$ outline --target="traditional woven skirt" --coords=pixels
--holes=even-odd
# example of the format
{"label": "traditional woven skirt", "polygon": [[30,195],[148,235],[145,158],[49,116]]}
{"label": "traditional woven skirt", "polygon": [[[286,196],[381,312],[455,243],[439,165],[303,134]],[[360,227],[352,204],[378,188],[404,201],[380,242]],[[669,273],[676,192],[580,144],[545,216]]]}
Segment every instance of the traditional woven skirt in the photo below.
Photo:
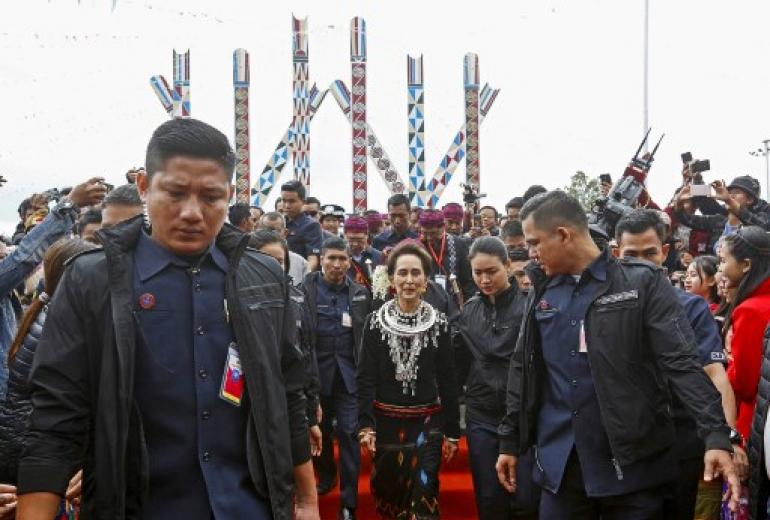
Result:
{"label": "traditional woven skirt", "polygon": [[376,432],[376,451],[370,485],[378,515],[387,519],[408,520],[439,519],[438,493],[439,489],[438,474],[441,462],[443,434],[440,430],[440,421],[437,415],[441,406],[399,407],[375,402]]}

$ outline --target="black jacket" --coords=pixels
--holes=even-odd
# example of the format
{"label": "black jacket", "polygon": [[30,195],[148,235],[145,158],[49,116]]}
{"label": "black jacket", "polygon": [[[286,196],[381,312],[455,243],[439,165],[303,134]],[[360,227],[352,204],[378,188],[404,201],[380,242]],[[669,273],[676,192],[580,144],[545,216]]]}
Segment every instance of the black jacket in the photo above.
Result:
{"label": "black jacket", "polygon": [[[694,229],[702,230],[716,233],[718,231],[720,236],[728,216],[721,214],[695,215],[690,215],[681,210],[675,210],[676,219],[683,224]],[[770,232],[770,204],[760,198],[752,207],[741,207],[736,216],[744,226],[756,225]]]}
{"label": "black jacket", "polygon": [[768,410],[770,406],[770,326],[765,329],[763,340],[763,355],[757,392],[755,410],[749,438],[746,443],[749,460],[749,475],[748,484],[750,493],[749,508],[749,519],[765,518],[764,511],[765,504],[759,504],[760,489],[769,485],[765,467],[765,458],[769,455],[764,452],[764,433]]}
{"label": "black jacket", "polygon": [[497,425],[505,415],[505,407],[508,372],[511,357],[514,351],[524,312],[526,295],[518,290],[514,282],[509,289],[500,294],[492,305],[488,297],[479,293],[466,302],[457,323],[457,327],[464,340],[462,344],[470,351],[470,365],[465,382],[467,415],[472,418]]}
{"label": "black jacket", "polygon": [[19,457],[26,443],[26,435],[32,407],[28,382],[29,374],[46,316],[45,307],[32,324],[21,346],[9,368],[9,375],[7,391],[5,401],[0,408],[0,482],[10,484],[16,484]]}
{"label": "black jacket", "polygon": [[[142,218],[137,217],[110,229],[97,232],[104,249],[92,251],[75,258],[67,269],[54,296],[36,355],[30,380],[33,408],[27,446],[19,465],[18,493],[41,491],[62,494],[75,470],[84,469],[82,519],[139,519],[148,484],[148,462],[141,417],[133,396],[136,338],[132,293],[133,252],[141,232]],[[227,224],[217,237],[217,245],[230,260],[225,289],[229,317],[238,345],[246,384],[245,393],[250,419],[245,433],[250,474],[258,492],[270,500],[274,519],[291,519],[293,506],[293,467],[310,459],[304,392],[304,358],[296,343],[296,319],[288,302],[287,280],[276,261],[247,247],[247,235]]]}
{"label": "black jacket", "polygon": [[[359,357],[360,344],[363,333],[364,322],[371,309],[371,300],[368,292],[366,288],[354,282],[348,278],[348,288],[350,311],[353,326],[354,346],[354,359],[357,361]],[[307,274],[301,287],[304,292],[307,306],[310,310],[309,316],[311,330],[315,331],[317,327],[316,298],[316,287],[322,276],[320,271]],[[315,334],[313,337],[313,346],[315,349]]]}
{"label": "black jacket", "polygon": [[320,402],[319,396],[320,384],[317,360],[315,355],[314,334],[311,325],[311,312],[306,302],[304,293],[301,288],[289,282],[290,303],[295,307],[295,314],[299,317],[297,324],[299,344],[305,358],[305,383],[304,387],[308,422],[310,426],[318,425],[316,409]]}
{"label": "black jacket", "polygon": [[[607,279],[585,316],[585,333],[594,385],[606,431],[614,457],[622,467],[670,448],[675,438],[669,387],[677,394],[696,422],[707,449],[719,448],[730,451],[729,430],[724,418],[720,395],[703,370],[696,353],[694,334],[663,269],[643,261],[616,259],[608,254]],[[529,295],[526,312],[509,372],[507,394],[507,413],[499,428],[501,453],[519,454],[536,443],[536,424],[542,397],[541,390],[546,375],[541,342],[534,316],[537,305],[546,289],[546,280],[541,271],[530,276],[534,286]]]}

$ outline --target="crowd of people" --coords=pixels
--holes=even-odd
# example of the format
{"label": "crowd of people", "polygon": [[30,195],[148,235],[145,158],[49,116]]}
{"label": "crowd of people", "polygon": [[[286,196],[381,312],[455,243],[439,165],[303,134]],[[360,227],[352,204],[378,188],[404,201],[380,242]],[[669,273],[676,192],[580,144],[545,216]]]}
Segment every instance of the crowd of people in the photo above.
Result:
{"label": "crowd of people", "polygon": [[[339,486],[338,519],[356,519],[362,456],[372,459],[370,486],[378,515],[392,520],[440,518],[440,467],[456,455],[465,436],[478,519],[768,519],[770,429],[766,428],[770,389],[770,214],[757,180],[747,175],[694,190],[703,181],[684,164],[681,186],[662,209],[646,195],[609,226],[598,225],[591,210],[563,191],[534,186],[507,202],[503,213],[471,196],[435,209],[415,208],[406,194],[390,195],[384,209],[349,215],[342,206],[309,197],[300,181],[284,182],[273,208],[232,203],[235,154],[223,133],[196,119],[175,119],[160,125],[149,140],[144,167],[131,169],[119,187],[93,177],[70,189],[34,194],[19,204],[19,224],[0,252],[0,519],[116,518],[319,519],[318,498]],[[612,181],[602,177],[604,197]]]}

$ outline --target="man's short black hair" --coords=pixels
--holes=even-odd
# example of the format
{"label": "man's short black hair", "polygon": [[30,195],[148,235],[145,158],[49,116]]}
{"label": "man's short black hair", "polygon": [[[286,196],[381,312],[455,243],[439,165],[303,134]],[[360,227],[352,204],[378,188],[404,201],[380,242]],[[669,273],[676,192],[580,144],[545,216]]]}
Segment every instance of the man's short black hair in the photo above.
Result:
{"label": "man's short black hair", "polygon": [[627,233],[635,235],[643,233],[652,228],[663,244],[667,236],[667,228],[666,223],[662,220],[658,211],[650,209],[639,208],[631,211],[622,217],[615,226],[615,237],[618,244],[620,244],[622,235]]}
{"label": "man's short black hair", "polygon": [[521,222],[520,220],[508,220],[502,228],[501,227],[500,238],[504,241],[506,238],[522,236],[524,235]]}
{"label": "man's short black hair", "polygon": [[147,146],[145,163],[147,174],[150,178],[158,171],[163,169],[166,161],[177,156],[182,156],[214,160],[222,166],[230,182],[232,182],[235,165],[235,155],[225,135],[214,127],[200,120],[189,118],[175,118],[164,123],[155,130]]}
{"label": "man's short black hair", "polygon": [[296,193],[299,199],[304,202],[306,201],[306,190],[304,185],[300,181],[296,180],[292,180],[285,183],[281,186],[281,192],[292,192]]}
{"label": "man's short black hair", "polygon": [[102,224],[102,214],[100,210],[94,208],[90,208],[82,214],[79,219],[76,226],[76,234],[81,236],[86,226],[90,224]]}
{"label": "man's short black hair", "polygon": [[321,252],[321,256],[324,256],[328,250],[344,251],[347,252],[348,250],[348,243],[343,239],[339,237],[330,237],[325,240],[322,245]]}
{"label": "man's short black hair", "polygon": [[519,216],[522,222],[531,216],[538,229],[550,230],[562,226],[566,227],[570,226],[580,230],[588,230],[588,224],[586,215],[578,200],[564,192],[557,190],[536,195],[525,203]]}
{"label": "man's short black hair", "polygon": [[244,220],[250,218],[250,208],[248,204],[241,203],[237,203],[229,208],[228,213],[228,219],[231,224],[235,226],[239,226]]}
{"label": "man's short black hair", "polygon": [[524,206],[524,201],[523,197],[514,197],[508,201],[505,206],[506,211],[511,208],[516,208],[520,209]]}
{"label": "man's short black hair", "polygon": [[408,209],[410,209],[410,201],[407,195],[403,194],[395,194],[388,198],[387,205],[388,211],[392,207],[403,205]]}
{"label": "man's short black hair", "polygon": [[523,198],[524,204],[532,198],[539,194],[548,192],[544,186],[540,185],[532,185],[524,192]]}
{"label": "man's short black hair", "polygon": [[311,196],[309,197],[308,197],[304,200],[305,204],[317,204],[320,208],[321,204],[320,201],[318,198]]}
{"label": "man's short black hair", "polygon": [[498,217],[498,213],[496,208],[494,206],[488,205],[486,205],[481,207],[480,206],[479,213],[483,210],[487,209],[491,209],[494,213],[496,219]]}
{"label": "man's short black hair", "polygon": [[113,205],[137,207],[142,206],[142,202],[135,184],[126,184],[117,187],[108,193],[103,200],[102,207]]}

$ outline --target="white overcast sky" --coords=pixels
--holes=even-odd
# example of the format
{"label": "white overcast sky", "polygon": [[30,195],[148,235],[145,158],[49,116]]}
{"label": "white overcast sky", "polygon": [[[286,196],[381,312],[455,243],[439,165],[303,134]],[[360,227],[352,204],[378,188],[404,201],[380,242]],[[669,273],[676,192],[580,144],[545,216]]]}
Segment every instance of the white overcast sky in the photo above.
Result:
{"label": "white overcast sky", "polygon": [[[2,4],[0,15],[0,173],[10,180],[0,191],[0,232],[13,228],[17,204],[28,194],[56,186],[68,186],[91,175],[102,175],[117,185],[128,167],[142,164],[146,143],[153,129],[168,118],[148,85],[151,74],[172,75],[172,49],[191,49],[191,95],[193,115],[216,126],[233,138],[232,50],[244,46],[251,54],[252,179],[256,178],[291,119],[291,15],[309,16],[310,76],[321,87],[340,77],[349,83],[349,22],[354,15],[365,17],[368,31],[368,118],[405,180],[407,175],[407,125],[406,54],[424,54],[426,94],[426,168],[430,176],[463,120],[462,61],[466,51],[479,53],[481,79],[502,90],[481,131],[481,183],[488,202],[500,206],[534,182],[551,188],[563,186],[576,170],[619,176],[641,138],[643,126],[643,0],[403,1],[298,0],[277,2],[234,0],[118,0],[114,12],[111,0],[19,0]],[[666,203],[678,181],[681,151],[712,160],[707,180],[749,173],[765,180],[765,160],[748,155],[770,136],[769,109],[770,1],[650,0],[650,122],[655,136],[666,133],[648,184],[658,203]],[[330,95],[324,102],[311,127],[311,193],[325,202],[335,202],[351,209],[350,127]],[[369,206],[383,209],[386,190],[370,163]],[[466,175],[462,165],[441,202],[459,199],[459,183]]]}

